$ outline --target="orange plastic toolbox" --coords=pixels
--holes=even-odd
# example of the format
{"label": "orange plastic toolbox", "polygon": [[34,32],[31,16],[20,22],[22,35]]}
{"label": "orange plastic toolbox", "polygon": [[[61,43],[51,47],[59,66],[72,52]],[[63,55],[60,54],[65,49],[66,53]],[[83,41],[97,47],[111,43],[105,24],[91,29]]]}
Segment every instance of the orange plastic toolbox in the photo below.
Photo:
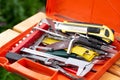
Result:
{"label": "orange plastic toolbox", "polygon": [[[53,19],[60,20],[65,20],[61,18],[57,18],[59,17],[55,15],[59,15],[68,16],[71,18],[78,20],[82,22],[95,23],[104,24],[108,26],[115,31],[115,37],[117,37],[116,33],[119,34],[120,32],[120,28],[119,30],[120,22],[119,24],[120,18],[120,8],[119,1],[117,0],[75,0],[47,0],[46,9],[46,15],[51,18]],[[6,53],[10,51],[14,52],[19,53],[21,48],[24,47],[28,47],[39,37],[43,34],[43,32],[37,31],[34,32],[34,34],[30,34],[31,29],[37,24],[37,22],[35,25],[31,25],[31,28],[25,31],[15,38],[9,42],[5,45],[0,48],[0,66],[2,66],[8,70],[9,71],[17,73],[31,80],[71,80],[65,76],[57,71],[38,63],[25,58],[23,58],[17,61],[12,63],[5,58]],[[114,62],[120,58],[120,52],[116,53],[115,52],[115,56],[108,60],[106,60],[105,64],[101,65],[96,65],[95,64],[94,69],[98,71],[96,73],[90,72],[84,77],[87,80],[98,80],[102,75]],[[115,41],[112,43],[118,48],[116,49],[120,50],[120,44],[115,38]],[[47,30],[50,27],[45,24],[41,26],[40,27]],[[25,39],[23,41],[23,38],[28,34],[30,35]],[[21,43],[19,42],[22,41]]]}

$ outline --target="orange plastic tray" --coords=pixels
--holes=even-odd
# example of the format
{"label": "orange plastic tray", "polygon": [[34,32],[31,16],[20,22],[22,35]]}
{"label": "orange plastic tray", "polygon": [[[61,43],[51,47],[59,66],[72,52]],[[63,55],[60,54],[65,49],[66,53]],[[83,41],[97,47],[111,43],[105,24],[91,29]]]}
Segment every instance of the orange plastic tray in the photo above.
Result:
{"label": "orange plastic tray", "polygon": [[[6,58],[4,58],[6,53],[12,49],[12,46],[13,48],[17,42],[18,44],[19,40],[21,40],[25,35],[25,34],[29,33],[31,29],[28,30],[21,34],[17,37],[11,41],[1,48],[0,49],[1,50],[0,54],[1,58],[0,59],[4,61],[2,61],[1,60],[0,65],[4,67],[8,70],[12,72],[15,72],[20,74],[32,80],[34,80],[34,78],[38,79],[38,76],[36,75],[40,74],[39,75],[43,74],[38,71],[38,73],[37,73],[35,72],[39,69],[35,68],[36,66],[40,67],[42,66],[37,64],[39,63],[36,63],[27,59],[23,60],[25,59],[21,59],[20,61],[16,61],[15,63],[10,64]],[[103,65],[95,65],[94,69],[98,70],[97,71],[96,73],[90,72],[85,76],[86,80],[95,80],[99,79],[104,72],[119,58],[120,58],[120,52],[118,52],[114,57],[106,61],[107,62]],[[59,78],[56,79],[56,77],[54,78],[57,80],[62,80],[60,79],[67,80],[71,80],[60,73],[56,74],[52,74],[55,75]],[[115,46],[119,48],[120,46],[119,42],[115,41],[113,44],[117,45]],[[18,48],[14,48],[13,51],[13,52],[19,52],[18,50],[21,50]],[[31,75],[29,74],[34,74],[37,76],[35,77],[34,77]],[[17,65],[21,65],[23,67],[16,67]],[[53,70],[47,71],[49,70],[44,70],[47,72],[51,72]],[[43,26],[41,27],[45,29],[46,26]],[[30,72],[28,71],[27,73],[26,70],[30,70]],[[29,67],[25,67],[27,66],[27,62]],[[27,45],[22,45],[23,47]],[[56,73],[55,71],[52,72]],[[35,65],[30,65],[33,64]],[[20,70],[22,69],[23,71]],[[40,33],[39,35],[41,35]],[[16,49],[15,51],[14,50],[15,49]],[[46,76],[47,78],[47,75]]]}

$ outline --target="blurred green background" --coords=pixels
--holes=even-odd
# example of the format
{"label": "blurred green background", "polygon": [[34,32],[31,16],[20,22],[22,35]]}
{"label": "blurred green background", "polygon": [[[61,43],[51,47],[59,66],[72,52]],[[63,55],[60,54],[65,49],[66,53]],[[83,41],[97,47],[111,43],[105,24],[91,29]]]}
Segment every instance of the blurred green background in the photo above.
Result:
{"label": "blurred green background", "polygon": [[[43,0],[0,0],[0,33],[7,29],[9,29],[13,27],[15,25],[27,18],[35,14],[40,11],[44,11],[45,7],[45,2],[47,1]],[[0,80],[26,80],[25,78],[21,77],[21,76],[14,73],[9,72],[4,69],[5,68],[0,67]]]}
{"label": "blurred green background", "polygon": [[18,23],[29,17],[42,10],[44,10],[46,0],[0,0],[0,32],[1,32],[9,28],[11,28]]}

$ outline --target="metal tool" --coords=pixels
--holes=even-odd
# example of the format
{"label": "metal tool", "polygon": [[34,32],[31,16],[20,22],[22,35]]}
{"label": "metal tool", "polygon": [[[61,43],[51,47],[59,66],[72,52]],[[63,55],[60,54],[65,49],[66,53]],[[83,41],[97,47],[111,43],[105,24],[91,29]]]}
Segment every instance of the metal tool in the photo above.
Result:
{"label": "metal tool", "polygon": [[55,50],[59,50],[68,48],[68,44],[69,44],[71,40],[63,40],[65,41],[56,42],[52,44],[47,45],[47,47],[50,47],[54,49]]}
{"label": "metal tool", "polygon": [[46,34],[44,34],[31,46],[29,47],[32,49],[36,49],[35,45],[36,46],[39,46],[43,39],[45,38]]}
{"label": "metal tool", "polygon": [[[74,44],[72,45],[76,45],[72,47],[71,53],[75,53],[74,54],[83,58],[88,61],[90,61],[98,54],[96,52],[91,49],[88,49],[84,47],[80,46],[79,47],[79,43],[78,45]],[[58,43],[58,40],[51,38],[46,37],[43,41],[42,43],[45,44],[43,43],[47,44],[47,47],[50,47],[54,49],[55,50],[61,50],[62,49],[67,50],[68,46],[70,42],[70,40],[59,41]],[[86,53],[87,51],[87,55]]]}
{"label": "metal tool", "polygon": [[[76,67],[77,65],[78,66],[77,75],[82,77],[88,73],[92,68],[92,67],[95,65],[90,63],[92,62],[89,62],[81,60],[70,58],[65,58],[53,55],[46,53],[37,51],[27,48],[22,48],[21,51],[29,54],[36,55],[48,58],[49,59],[53,59],[58,61],[63,62],[67,65],[67,64],[72,65],[74,66],[74,63]],[[89,67],[85,68],[86,66],[91,66]],[[84,71],[85,70],[85,73]]]}
{"label": "metal tool", "polygon": [[71,50],[75,41],[75,38],[71,39],[73,40],[70,40],[67,51],[68,54],[72,53],[71,52]]}
{"label": "metal tool", "polygon": [[67,72],[61,67],[58,65],[56,65],[56,62],[53,62],[53,64],[51,66],[57,69],[66,76],[70,78],[72,80],[84,80],[84,78],[79,78],[72,75]]}
{"label": "metal tool", "polygon": [[20,51],[30,54],[34,55],[43,56],[49,58],[54,58],[54,59],[59,61],[64,62],[68,59],[66,58],[65,58],[53,55],[42,52],[34,50],[27,48],[22,48]]}
{"label": "metal tool", "polygon": [[68,38],[66,37],[61,35],[47,30],[41,28],[35,27],[33,28],[44,32],[55,36],[63,38]]}
{"label": "metal tool", "polygon": [[88,41],[96,43],[102,45],[108,45],[108,44],[102,41],[95,39],[97,38],[90,37],[86,35],[81,34],[77,34],[81,37],[85,37],[84,38],[88,39]]}
{"label": "metal tool", "polygon": [[[77,24],[73,23],[71,23],[67,24],[69,23],[56,22],[55,26],[56,24],[56,27],[59,27],[56,29],[63,27],[63,29],[67,27],[64,26],[66,26],[70,28],[65,29],[69,31],[69,29],[71,29],[69,26],[74,26],[72,29],[74,31],[79,30],[77,31],[83,30],[81,31],[86,31],[86,33],[88,33],[87,30],[90,31],[98,31],[96,30],[101,31],[97,29],[103,29],[106,28],[104,29],[108,31],[106,32],[108,32],[112,31],[108,29],[110,28],[104,27],[105,28],[101,27],[103,28],[100,28],[100,25],[88,24],[79,24],[75,23]],[[114,49],[105,45],[97,45],[100,44],[105,44],[101,42],[92,38],[86,37],[84,35],[84,38],[82,34],[82,37],[80,34],[79,39],[81,41],[78,41],[82,43],[80,44],[84,44],[88,46],[88,44],[91,48],[92,47],[103,50],[109,52],[114,53],[118,52],[116,50],[112,50]],[[52,35],[66,39],[70,39],[68,37],[52,32],[51,32],[41,28],[35,27],[35,29],[37,29],[41,31],[45,32]],[[70,45],[69,45],[67,53],[71,52],[70,51]],[[113,34],[112,36],[113,32],[111,32],[111,36],[109,36],[113,38]],[[89,40],[93,42],[94,40],[95,42],[95,44],[90,42],[89,41]],[[80,26],[78,30],[78,28],[75,27],[77,27]],[[85,26],[83,27],[81,29],[81,26]],[[106,39],[104,36],[103,39]],[[44,23],[46,22],[48,21],[44,21]],[[74,30],[75,29],[77,30]],[[85,39],[86,38],[88,39]]]}
{"label": "metal tool", "polygon": [[[80,67],[79,69],[78,67],[77,73],[76,75],[81,76],[83,76],[89,72],[90,72],[90,71],[94,65],[92,62],[81,61],[73,58],[68,58],[70,59],[66,61],[65,64],[67,64],[73,65]],[[80,66],[78,66],[78,65],[79,65]]]}
{"label": "metal tool", "polygon": [[[25,57],[30,59],[39,61],[44,63],[45,65],[50,66],[58,70],[66,76],[72,80],[83,80],[83,78],[80,78],[72,75],[67,72],[62,68],[63,67],[58,66],[62,64],[57,61],[51,60],[53,61],[49,61],[49,59],[45,57],[39,56],[34,55],[22,54],[21,55],[16,53],[10,52],[6,54],[6,58],[9,58],[7,59],[14,61],[12,60],[16,61],[20,59]],[[62,65],[64,65],[63,63]]]}
{"label": "metal tool", "polygon": [[[85,38],[87,37],[79,36],[75,36],[75,40],[74,38],[75,44],[80,44],[94,48],[100,50],[102,50],[109,53],[115,53],[118,51],[114,49],[115,48],[110,45],[102,43],[96,41],[94,42],[93,38],[92,40],[90,39]],[[70,44],[70,39],[66,40],[58,42],[57,41],[57,46],[58,44],[59,46],[64,44],[66,47],[63,48],[68,48],[68,46],[72,44]],[[56,44],[56,43],[52,43],[54,44],[49,44],[53,46]],[[72,37],[72,39],[73,39],[73,38]]]}
{"label": "metal tool", "polygon": [[56,33],[55,25],[53,21],[51,21],[53,20],[49,18],[45,18],[47,22],[48,22],[51,27],[52,31]]}
{"label": "metal tool", "polygon": [[34,46],[35,50],[39,50],[37,49],[44,51],[54,51],[54,49],[50,47],[38,46]]}
{"label": "metal tool", "polygon": [[92,50],[98,53],[99,57],[101,55],[105,55],[105,56],[109,54],[108,52],[101,50],[90,47],[80,44],[79,45],[84,47],[90,50]]}
{"label": "metal tool", "polygon": [[96,49],[102,50],[110,53],[116,53],[118,51],[116,50],[112,47],[111,47],[108,45],[101,45],[94,42],[91,42],[87,39],[83,37],[79,36],[75,38],[78,39],[77,42],[77,43],[91,47],[95,48]]}
{"label": "metal tool", "polygon": [[[82,36],[81,35],[79,36],[80,40],[81,38],[84,38],[85,41],[84,41],[85,43],[81,43],[86,45],[87,44],[87,46],[90,45],[90,47],[94,47],[94,48],[100,49],[108,52],[116,53],[117,51],[113,50],[113,48],[110,47],[108,47],[108,45],[106,46],[106,45],[98,45],[98,44],[105,44],[99,41],[92,38],[89,38],[89,37],[85,37],[86,36],[82,37],[83,35]],[[80,25],[81,26],[81,25],[84,25],[85,27],[83,29],[85,28],[87,28],[88,31],[90,31],[91,30],[94,31],[94,30],[97,31],[97,30],[99,28],[99,29],[104,29],[104,28],[101,28],[99,27],[100,25],[94,25],[93,23],[92,25],[86,24],[85,26],[84,24],[74,24],[74,23],[69,23],[68,25],[67,23],[62,23],[62,22],[59,23],[58,21],[58,25],[64,25],[64,24],[68,26],[71,26],[71,25],[78,26]],[[55,36],[60,37],[65,39],[71,39],[67,37],[41,28],[35,27],[35,29],[42,31]],[[89,40],[92,41],[92,42],[95,41],[96,43],[95,43],[96,45],[93,45],[91,46],[91,44],[93,44],[93,43],[89,42]],[[49,24],[50,25],[46,19],[45,21],[43,20],[43,23]],[[105,26],[106,32],[111,32],[108,29],[110,28],[107,28]],[[70,45],[69,45],[67,53],[69,53],[70,52]],[[103,37],[102,39],[107,39]],[[74,30],[74,28],[77,29],[74,27],[72,30]],[[88,38],[85,40],[85,38]],[[79,30],[78,28],[77,30]],[[89,28],[90,30],[88,30]],[[87,41],[86,43],[85,41]],[[113,37],[113,36],[110,36]],[[81,42],[81,41],[78,41]],[[93,26],[95,26],[93,27]],[[57,24],[57,23],[56,23]],[[63,26],[62,27],[63,27]],[[80,28],[81,29],[81,28]],[[93,29],[92,29],[93,28]],[[83,30],[84,31],[84,30]],[[99,31],[99,30],[98,31]],[[109,34],[110,35],[110,34]],[[82,41],[83,42],[83,41]],[[97,45],[97,46],[96,46]]]}
{"label": "metal tool", "polygon": [[[80,36],[76,36],[75,40],[76,44],[81,44],[87,46],[92,47],[96,49],[102,50],[110,53],[117,53],[117,49],[116,51],[113,47],[111,47],[108,45],[103,45],[102,43],[102,45],[95,42],[90,41],[86,38]],[[68,41],[69,41],[69,40],[68,39]],[[66,42],[67,42],[67,41],[66,40]],[[61,42],[61,44],[62,44],[62,43]],[[69,44],[68,43],[68,45],[69,45]]]}
{"label": "metal tool", "polygon": [[110,30],[107,26],[103,25],[95,24],[81,23],[76,23],[66,22],[62,22],[54,21],[55,23],[55,28],[58,30],[62,30],[64,32],[70,32],[79,33],[91,35],[97,37],[98,37],[102,40],[108,43],[110,43],[114,41],[114,35],[111,29]]}

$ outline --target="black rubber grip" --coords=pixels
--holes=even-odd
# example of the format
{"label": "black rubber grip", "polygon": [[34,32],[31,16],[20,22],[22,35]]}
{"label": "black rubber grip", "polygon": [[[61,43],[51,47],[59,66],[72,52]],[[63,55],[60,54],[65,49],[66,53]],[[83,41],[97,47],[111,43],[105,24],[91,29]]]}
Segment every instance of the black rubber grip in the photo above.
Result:
{"label": "black rubber grip", "polygon": [[80,36],[77,41],[76,43],[78,43],[79,45],[79,43],[83,45],[84,45],[95,48],[96,49],[101,49],[101,45],[100,45],[96,43],[92,42],[85,38]]}
{"label": "black rubber grip", "polygon": [[22,58],[23,58],[23,56],[19,54],[13,52],[9,52],[6,54],[6,58],[11,61],[16,61]]}
{"label": "black rubber grip", "polygon": [[100,28],[90,27],[88,27],[87,30],[88,32],[95,33],[100,33]]}

